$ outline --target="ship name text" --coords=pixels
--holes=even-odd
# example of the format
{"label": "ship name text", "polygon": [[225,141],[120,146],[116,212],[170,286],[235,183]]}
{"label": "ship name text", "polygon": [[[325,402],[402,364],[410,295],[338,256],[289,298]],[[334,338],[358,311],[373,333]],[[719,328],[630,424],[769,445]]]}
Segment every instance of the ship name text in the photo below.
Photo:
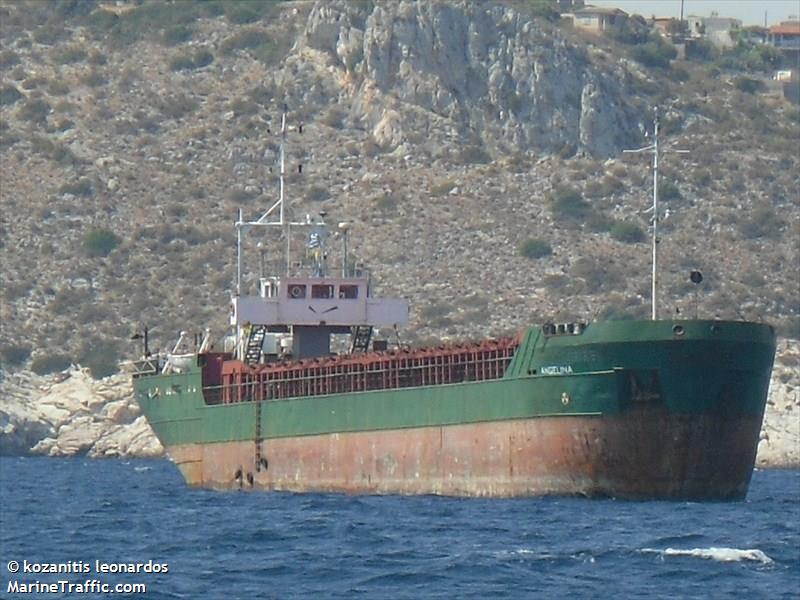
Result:
{"label": "ship name text", "polygon": [[573,370],[571,365],[554,365],[552,366],[545,366],[541,367],[539,371],[543,375],[565,375],[572,374]]}

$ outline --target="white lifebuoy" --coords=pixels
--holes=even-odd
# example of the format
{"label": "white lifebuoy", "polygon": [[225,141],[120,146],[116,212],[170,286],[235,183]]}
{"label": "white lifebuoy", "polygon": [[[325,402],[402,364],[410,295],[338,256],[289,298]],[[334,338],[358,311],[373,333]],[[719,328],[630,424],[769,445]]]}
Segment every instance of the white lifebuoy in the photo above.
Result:
{"label": "white lifebuoy", "polygon": [[301,296],[303,291],[302,286],[298,285],[293,285],[295,286],[291,286],[289,291],[292,298],[300,298]]}

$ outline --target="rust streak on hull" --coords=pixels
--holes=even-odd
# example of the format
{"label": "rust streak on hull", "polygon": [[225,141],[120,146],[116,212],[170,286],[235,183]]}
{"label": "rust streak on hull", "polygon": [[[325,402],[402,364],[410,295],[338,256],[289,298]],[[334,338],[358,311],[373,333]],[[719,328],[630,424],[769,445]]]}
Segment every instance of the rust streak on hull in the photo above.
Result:
{"label": "rust streak on hull", "polygon": [[745,496],[754,464],[760,421],[757,417],[722,418],[718,415],[670,415],[652,408],[613,417],[569,416],[393,430],[341,433],[263,440],[261,450],[268,463],[257,469],[254,441],[180,445],[167,448],[189,485],[223,489],[250,489],[385,494],[426,494],[509,497],[552,494],[646,498],[738,499]]}

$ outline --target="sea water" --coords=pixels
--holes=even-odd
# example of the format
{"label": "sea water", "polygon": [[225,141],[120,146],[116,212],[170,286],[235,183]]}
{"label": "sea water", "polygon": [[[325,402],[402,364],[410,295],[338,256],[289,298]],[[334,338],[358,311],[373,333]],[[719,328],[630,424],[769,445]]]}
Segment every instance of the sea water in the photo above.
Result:
{"label": "sea water", "polygon": [[226,599],[352,598],[356,599],[499,598],[800,598],[800,470],[755,471],[747,500],[733,503],[641,502],[571,498],[488,499],[206,491],[186,488],[175,466],[166,460],[147,461],[31,458],[1,458],[0,463],[0,598],[107,598],[99,586],[118,591],[114,596],[147,598]]}

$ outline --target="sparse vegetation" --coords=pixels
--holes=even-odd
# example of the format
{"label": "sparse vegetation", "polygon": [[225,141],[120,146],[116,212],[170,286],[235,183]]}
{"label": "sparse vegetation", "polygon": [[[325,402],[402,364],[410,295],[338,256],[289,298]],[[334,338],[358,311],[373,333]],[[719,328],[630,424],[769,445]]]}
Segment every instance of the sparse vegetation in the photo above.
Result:
{"label": "sparse vegetation", "polygon": [[700,62],[705,62],[713,60],[718,54],[713,44],[707,40],[703,39],[699,39],[697,40],[692,40],[687,42],[686,47],[686,55],[687,59]]}
{"label": "sparse vegetation", "polygon": [[451,180],[445,180],[432,186],[430,192],[432,196],[442,196],[447,194],[453,190],[456,186],[455,181]]}
{"label": "sparse vegetation", "polygon": [[382,150],[380,146],[372,137],[366,139],[363,143],[363,154],[368,157],[374,157],[382,153]]}
{"label": "sparse vegetation", "polygon": [[623,191],[625,186],[621,180],[611,174],[607,174],[599,179],[594,179],[588,182],[585,187],[584,194],[590,198],[603,198]]}
{"label": "sparse vegetation", "polygon": [[523,242],[520,248],[521,255],[530,259],[536,259],[545,257],[552,254],[552,247],[546,240],[539,238],[529,238]]}
{"label": "sparse vegetation", "polygon": [[616,21],[611,28],[606,31],[607,35],[618,42],[631,45],[642,44],[648,41],[650,31],[650,27],[643,17],[639,15],[634,15],[630,18]]}
{"label": "sparse vegetation", "polygon": [[[34,76],[23,79],[25,80],[22,83],[22,88],[30,91],[35,90],[44,86],[48,82],[45,78],[38,76]],[[35,98],[40,97],[33,94],[31,94],[31,98]]]}
{"label": "sparse vegetation", "polygon": [[2,364],[9,366],[18,366],[27,361],[31,354],[32,348],[29,344],[21,343],[13,343],[11,344],[7,344],[0,348],[0,359],[2,360]]}
{"label": "sparse vegetation", "polygon": [[0,106],[4,106],[13,104],[23,97],[22,93],[13,85],[9,85],[0,87]]}
{"label": "sparse vegetation", "polygon": [[461,150],[459,154],[459,161],[463,164],[488,164],[491,160],[491,156],[482,148],[472,145],[473,146],[468,146]]}
{"label": "sparse vegetation", "polygon": [[193,51],[182,53],[172,58],[169,63],[169,68],[173,71],[196,70],[210,65],[214,60],[213,54],[208,49],[199,49]]}
{"label": "sparse vegetation", "polygon": [[773,207],[765,204],[758,206],[746,217],[738,222],[739,230],[742,236],[748,239],[769,238],[775,238],[779,236],[783,225],[783,221],[778,215]]}
{"label": "sparse vegetation", "polygon": [[800,316],[793,316],[785,319],[780,325],[778,329],[780,334],[781,335],[786,338],[796,340],[800,340]]}
{"label": "sparse vegetation", "polygon": [[163,32],[161,37],[164,44],[168,46],[175,46],[188,41],[192,39],[194,32],[193,28],[187,25],[181,24],[168,28]]}
{"label": "sparse vegetation", "polygon": [[87,256],[92,257],[104,257],[109,255],[113,250],[119,246],[121,240],[116,234],[109,230],[105,229],[94,229],[85,234],[83,245]]}
{"label": "sparse vegetation", "polygon": [[631,320],[641,318],[644,316],[640,314],[637,314],[626,307],[624,307],[614,304],[607,304],[599,311],[597,318],[598,321],[610,321]]}
{"label": "sparse vegetation", "polygon": [[20,60],[18,54],[14,50],[10,49],[7,49],[0,51],[0,69],[5,69],[13,66],[19,64]]}
{"label": "sparse vegetation", "polygon": [[230,201],[237,205],[249,203],[257,196],[257,192],[236,187],[229,190],[226,196]]}
{"label": "sparse vegetation", "polygon": [[421,317],[427,326],[444,329],[452,325],[453,320],[451,316],[452,312],[452,307],[442,303],[433,302],[423,306],[421,310]]}
{"label": "sparse vegetation", "polygon": [[159,110],[165,117],[178,120],[189,114],[197,110],[199,104],[194,99],[189,97],[184,94],[177,94],[164,97],[159,100],[157,104]]}
{"label": "sparse vegetation", "polygon": [[577,146],[572,143],[565,142],[557,152],[557,156],[562,159],[567,159],[572,158],[576,154],[577,150]]}
{"label": "sparse vegetation", "polygon": [[641,227],[636,223],[632,221],[617,221],[612,226],[610,230],[611,237],[618,241],[631,244],[641,242],[645,240],[645,234]]}
{"label": "sparse vegetation", "polygon": [[102,10],[96,10],[85,16],[82,21],[97,38],[101,39],[110,46],[120,48],[150,36],[163,38],[163,31],[189,24],[203,16],[211,16],[214,11],[213,2],[184,3],[148,2],[140,5],[134,9],[118,14]]}
{"label": "sparse vegetation", "polygon": [[266,32],[262,29],[253,27],[242,29],[225,39],[220,46],[220,49],[223,54],[230,54],[237,50],[253,50],[264,44],[268,43],[270,38]]}
{"label": "sparse vegetation", "polygon": [[565,217],[573,219],[581,219],[586,217],[591,211],[591,206],[583,198],[581,193],[576,188],[567,186],[559,186],[554,191],[551,197],[551,206],[555,216]]}
{"label": "sparse vegetation", "polygon": [[667,42],[659,34],[652,34],[647,43],[631,47],[630,54],[633,59],[647,67],[664,68],[669,68],[671,60],[677,57],[677,51],[673,45]]}
{"label": "sparse vegetation", "polygon": [[658,183],[658,196],[659,200],[666,201],[678,200],[682,198],[680,190],[676,184],[666,179],[661,179]]}
{"label": "sparse vegetation", "polygon": [[342,128],[344,120],[346,116],[346,111],[338,106],[334,106],[329,109],[322,118],[322,122],[326,125],[338,129]]}
{"label": "sparse vegetation", "polygon": [[560,15],[556,2],[552,0],[528,0],[520,5],[516,3],[515,7],[525,10],[533,17],[553,22],[559,21]]}
{"label": "sparse vegetation", "polygon": [[32,36],[37,43],[47,45],[52,45],[66,37],[67,32],[60,23],[55,22],[51,22],[34,30]]}
{"label": "sparse vegetation", "polygon": [[[60,142],[55,142],[47,137],[39,135],[33,135],[30,139],[31,146],[34,151],[45,157],[63,165],[75,165],[80,162],[68,146]],[[64,193],[72,193],[70,192],[61,192]]]}
{"label": "sparse vegetation", "polygon": [[225,17],[232,23],[240,25],[252,23],[258,20],[261,16],[261,10],[266,3],[258,3],[239,0],[240,1],[227,2],[222,4]]}
{"label": "sparse vegetation", "polygon": [[739,76],[734,79],[733,82],[735,88],[743,92],[751,94],[759,92],[764,89],[764,84],[759,80],[743,76]]}
{"label": "sparse vegetation", "polygon": [[402,195],[397,192],[391,192],[378,196],[375,200],[375,206],[381,213],[388,213],[396,211],[399,203],[403,201]]}
{"label": "sparse vegetation", "polygon": [[77,363],[84,367],[88,367],[93,377],[100,378],[108,376],[117,372],[119,368],[120,355],[118,343],[100,338],[91,338],[84,343],[79,351],[77,359]]}
{"label": "sparse vegetation", "polygon": [[71,45],[64,47],[56,47],[51,52],[51,57],[55,64],[62,65],[71,64],[84,61],[87,58],[88,54],[84,47],[77,45]]}
{"label": "sparse vegetation", "polygon": [[320,186],[312,186],[308,191],[306,195],[306,199],[313,202],[321,202],[326,200],[330,198],[330,194],[327,188]]}
{"label": "sparse vegetation", "polygon": [[92,49],[89,53],[87,60],[91,65],[97,66],[101,66],[106,65],[108,61],[106,54],[102,52],[97,49]]}
{"label": "sparse vegetation", "polygon": [[253,57],[263,62],[268,63],[279,55],[285,49],[286,41],[283,36],[274,37],[269,34],[263,29],[256,27],[249,27],[238,31],[224,40],[220,47],[222,54],[229,55],[237,51],[245,51]]}
{"label": "sparse vegetation", "polygon": [[[53,96],[61,96],[65,95],[69,93],[70,89],[68,85],[64,80],[59,79],[55,79],[48,82],[47,93]],[[58,109],[58,104],[55,108]]]}
{"label": "sparse vegetation", "polygon": [[70,357],[63,353],[52,353],[54,354],[40,355],[32,360],[30,367],[33,372],[40,375],[44,375],[65,370],[70,367],[71,363]]}
{"label": "sparse vegetation", "polygon": [[251,116],[257,114],[262,108],[260,105],[250,98],[244,97],[237,97],[231,101],[229,107],[234,113],[236,117],[247,116]]}
{"label": "sparse vegetation", "polygon": [[621,288],[624,280],[624,270],[620,267],[606,260],[599,258],[582,257],[575,261],[572,267],[571,271],[573,275],[580,278],[584,281],[585,287],[583,293],[595,294],[613,291],[617,290]]}
{"label": "sparse vegetation", "polygon": [[714,66],[721,70],[757,72],[767,73],[779,67],[782,60],[780,51],[771,45],[759,43],[745,38],[739,40],[733,48],[723,52],[715,62]]}
{"label": "sparse vegetation", "polygon": [[108,83],[108,79],[104,72],[94,68],[81,78],[81,81],[86,85],[90,87],[99,87],[104,85]]}
{"label": "sparse vegetation", "polygon": [[41,124],[45,122],[51,111],[51,106],[47,101],[41,98],[28,98],[19,109],[17,114],[18,118],[34,123]]}
{"label": "sparse vegetation", "polygon": [[94,188],[90,179],[82,178],[75,181],[65,183],[59,188],[59,192],[63,194],[71,194],[75,196],[89,197],[94,194]]}

